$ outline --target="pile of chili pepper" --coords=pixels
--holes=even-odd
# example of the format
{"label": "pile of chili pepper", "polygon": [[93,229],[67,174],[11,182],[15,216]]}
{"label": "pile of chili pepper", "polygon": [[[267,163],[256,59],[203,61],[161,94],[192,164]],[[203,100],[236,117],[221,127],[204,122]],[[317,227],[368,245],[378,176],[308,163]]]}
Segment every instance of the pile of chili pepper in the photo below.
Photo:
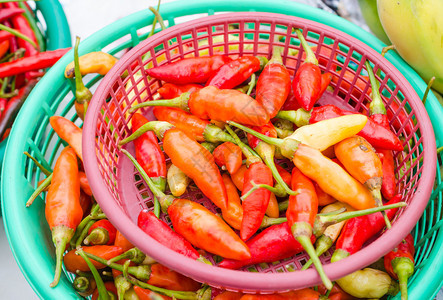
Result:
{"label": "pile of chili pepper", "polygon": [[[283,63],[280,48],[275,48],[269,61],[265,57],[244,56],[235,58],[219,55],[189,58],[146,70],[150,77],[159,79],[158,100],[140,103],[131,107],[131,134],[119,142],[120,153],[130,159],[153,194],[152,206],[139,213],[137,224],[145,233],[166,247],[202,263],[212,264],[211,255],[223,257],[217,266],[234,270],[255,264],[276,262],[306,251],[311,258],[302,269],[314,264],[324,285],[287,293],[260,296],[214,290],[163,266],[135,247],[108,220],[95,201],[83,170],[81,147],[82,129],[63,117],[53,116],[50,120],[52,128],[68,145],[59,156],[53,170],[47,170],[36,162],[46,176],[28,204],[46,189],[46,217],[52,231],[57,257],[57,268],[52,286],[56,285],[60,276],[62,260],[67,270],[76,274],[74,288],[82,295],[108,299],[110,293],[120,300],[130,296],[134,299],[263,299],[338,299],[377,298],[398,292],[397,275],[404,300],[407,292],[405,280],[413,273],[413,241],[410,236],[385,257],[386,271],[366,267],[332,283],[325,273],[318,257],[335,245],[332,261],[337,261],[357,252],[370,240],[388,228],[399,208],[406,206],[398,189],[394,161],[388,155],[404,149],[401,141],[386,123],[387,115],[370,63],[366,64],[372,88],[369,116],[344,110],[332,105],[317,106],[317,102],[331,82],[331,74],[321,72],[318,60],[298,29],[297,34],[307,55],[291,81],[291,75]],[[76,112],[83,118],[91,97],[80,76],[92,72],[105,74],[116,61],[103,54],[88,54],[78,58],[78,40],[76,44],[74,62],[66,68],[65,77],[76,76]],[[188,184],[193,184],[218,208],[215,213],[201,204],[184,198]],[[149,121],[138,109],[155,105],[153,112],[157,120]],[[297,101],[298,110],[284,111],[288,101]],[[128,152],[123,145],[134,142],[135,153]],[[171,224],[166,223],[163,217],[167,214]],[[278,138],[283,130],[286,137]]]}
{"label": "pile of chili pepper", "polygon": [[34,86],[41,77],[45,74],[45,70],[50,67],[62,57],[69,49],[61,49],[50,51],[46,51],[45,40],[44,36],[37,25],[35,13],[26,2],[4,2],[0,4],[0,140],[4,139],[8,136],[10,128],[19,110]]}

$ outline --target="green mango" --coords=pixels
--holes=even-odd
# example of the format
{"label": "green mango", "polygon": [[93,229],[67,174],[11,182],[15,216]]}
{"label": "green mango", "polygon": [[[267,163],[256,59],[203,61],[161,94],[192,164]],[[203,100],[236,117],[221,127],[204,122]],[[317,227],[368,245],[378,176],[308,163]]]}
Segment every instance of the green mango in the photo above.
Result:
{"label": "green mango", "polygon": [[377,0],[358,0],[359,5],[362,13],[363,18],[364,18],[366,23],[373,34],[383,42],[388,45],[392,44],[391,43],[383,28],[378,15],[377,8]]}
{"label": "green mango", "polygon": [[402,58],[427,82],[434,76],[436,77],[433,88],[443,94],[443,19],[441,15],[443,11],[443,0],[377,0],[377,5],[379,17],[384,30]]}

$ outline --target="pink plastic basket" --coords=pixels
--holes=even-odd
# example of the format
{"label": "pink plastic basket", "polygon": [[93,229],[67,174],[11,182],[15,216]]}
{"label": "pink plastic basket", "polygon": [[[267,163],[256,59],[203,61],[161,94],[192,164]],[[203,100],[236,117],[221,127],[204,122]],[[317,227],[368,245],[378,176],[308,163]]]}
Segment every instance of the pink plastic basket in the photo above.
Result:
{"label": "pink plastic basket", "polygon": [[[381,70],[379,78],[388,110],[393,113],[391,124],[398,121],[401,127],[395,132],[404,138],[405,152],[395,154],[399,189],[408,205],[398,213],[390,230],[385,232],[357,253],[341,261],[331,264],[329,260],[332,250],[321,257],[327,274],[333,280],[364,267],[375,261],[394,247],[414,226],[422,214],[431,193],[436,167],[436,148],[432,126],[425,109],[415,91],[396,68],[371,48],[356,39],[333,28],[312,21],[284,15],[267,13],[230,13],[203,18],[169,28],[144,41],[126,54],[104,78],[95,92],[87,113],[83,134],[83,151],[86,173],[97,201],[111,221],[134,245],[161,263],[196,280],[216,287],[247,292],[257,292],[266,293],[298,289],[319,284],[321,280],[315,270],[297,271],[307,259],[306,253],[275,263],[258,265],[236,271],[224,269],[194,261],[163,246],[145,234],[136,224],[138,213],[145,208],[152,209],[151,193],[129,160],[118,151],[117,143],[131,133],[129,124],[131,116],[126,110],[135,102],[151,101],[161,83],[155,79],[147,78],[145,68],[166,64],[190,56],[212,55],[217,53],[235,56],[242,55],[261,55],[270,57],[274,46],[284,46],[283,61],[292,72],[300,66],[303,51],[292,28],[301,28],[309,43],[317,46],[316,55],[327,61],[321,68],[332,73],[336,80],[331,84],[334,90],[322,103],[332,102],[365,113],[369,98],[366,94],[370,86],[366,77],[358,74],[365,69],[364,62],[369,59],[374,65],[374,71]],[[196,200],[215,212],[215,207],[192,185],[183,197]],[[344,78],[345,70],[356,77],[351,81]],[[409,120],[401,120],[398,116],[400,112],[405,112]],[[408,132],[405,125],[413,121],[413,132]],[[300,50],[294,57],[287,54],[290,50]],[[150,109],[145,109],[144,114],[153,119]],[[356,85],[358,77],[364,83],[364,87]],[[134,154],[134,147],[130,143],[127,149]],[[331,51],[329,55],[320,52],[323,48]],[[213,262],[216,258],[208,254],[207,258]],[[359,93],[349,93],[353,88]],[[393,101],[399,105],[394,110]],[[169,222],[167,216],[163,216],[164,221]],[[344,79],[349,87],[341,83]]]}

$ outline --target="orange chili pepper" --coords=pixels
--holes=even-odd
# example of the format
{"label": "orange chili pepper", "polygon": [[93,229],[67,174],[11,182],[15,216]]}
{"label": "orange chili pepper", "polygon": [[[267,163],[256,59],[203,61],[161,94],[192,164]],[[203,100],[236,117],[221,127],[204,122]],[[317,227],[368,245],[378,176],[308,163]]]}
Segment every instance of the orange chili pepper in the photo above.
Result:
{"label": "orange chili pepper", "polygon": [[222,210],[222,215],[224,220],[231,226],[235,229],[240,230],[243,217],[243,210],[238,192],[236,187],[231,179],[228,174],[222,174],[222,178],[225,185],[228,197],[228,202],[227,209]]}
{"label": "orange chili pepper", "polygon": [[160,264],[156,263],[156,264],[151,265],[151,275],[147,283],[152,285],[170,290],[183,291],[197,291],[201,286],[201,284],[188,277],[174,271]]}
{"label": "orange chili pepper", "polygon": [[246,165],[242,165],[238,170],[238,171],[230,175],[233,182],[239,191],[243,191],[244,179],[244,175],[247,170],[248,169]]}
{"label": "orange chili pepper", "polygon": [[9,48],[10,44],[9,40],[5,40],[5,41],[0,42],[0,58],[2,58],[7,52]]}
{"label": "orange chili pepper", "polygon": [[46,219],[52,232],[52,238],[56,248],[56,267],[54,281],[49,285],[52,287],[56,286],[59,281],[61,273],[63,254],[67,245],[73,236],[76,229],[82,219],[83,211],[79,201],[80,195],[80,184],[78,178],[78,167],[76,154],[72,148],[66,147],[61,153],[57,160],[53,173],[52,181],[47,194],[45,210]]}
{"label": "orange chili pepper", "polygon": [[317,196],[318,200],[318,206],[325,206],[334,203],[336,200],[331,196],[323,191],[319,185],[315,182],[313,182]]}
{"label": "orange chili pepper", "polygon": [[78,174],[79,176],[80,188],[81,188],[83,192],[84,192],[89,196],[93,195],[92,194],[92,191],[85,173],[81,171],[80,170]]}
{"label": "orange chili pepper", "polygon": [[244,294],[243,293],[227,291],[225,291],[215,296],[213,300],[240,300]]}
{"label": "orange chili pepper", "polygon": [[279,211],[278,202],[276,197],[274,193],[271,193],[267,209],[265,213],[268,216],[272,218],[278,218],[280,213]]}
{"label": "orange chili pepper", "polygon": [[125,252],[130,249],[134,248],[133,244],[126,239],[121,233],[121,232],[117,230],[115,239],[114,244],[116,246],[117,246],[121,247],[123,252]]}
{"label": "orange chili pepper", "polygon": [[150,290],[141,288],[137,286],[134,286],[133,288],[139,299],[140,300],[150,300],[155,299],[159,297],[165,299],[165,300],[172,299],[170,297],[156,293]]}
{"label": "orange chili pepper", "polygon": [[289,299],[306,300],[315,300],[324,299],[319,292],[315,291],[314,290],[309,288],[305,288],[305,289],[298,290],[284,293],[280,293],[268,295],[245,295],[240,298],[242,300],[252,300],[256,299],[265,300]]}
{"label": "orange chili pepper", "polygon": [[238,171],[242,164],[242,152],[240,148],[236,145],[230,142],[226,142],[214,148],[213,154],[216,164],[220,167],[225,167],[228,172],[232,174]]}
{"label": "orange chili pepper", "polygon": [[82,160],[82,131],[79,127],[69,120],[63,117],[59,116],[52,116],[49,120],[52,127],[62,140],[66,141],[74,150],[78,157]]}
{"label": "orange chili pepper", "polygon": [[[110,281],[106,281],[108,282],[104,282],[105,287],[107,291],[113,294],[114,299],[117,299],[117,290],[114,284],[114,282]],[[98,288],[97,290],[96,288],[94,292],[93,292],[91,300],[98,300],[99,296]]]}
{"label": "orange chili pepper", "polygon": [[160,87],[157,91],[161,96],[164,99],[171,99],[177,97],[186,92],[192,93],[193,92],[197,90],[202,88],[202,86],[197,84],[185,84],[181,85],[169,83],[167,83]]}
{"label": "orange chili pepper", "polygon": [[[122,248],[118,246],[102,245],[97,245],[93,246],[82,246],[83,251],[100,257],[106,260],[108,260],[123,253]],[[90,270],[88,266],[82,257],[76,254],[76,249],[72,249],[64,255],[63,260],[65,267],[68,271],[75,274],[77,270],[81,271],[86,272]],[[98,262],[94,260],[90,260],[97,269],[103,269],[107,266]]]}

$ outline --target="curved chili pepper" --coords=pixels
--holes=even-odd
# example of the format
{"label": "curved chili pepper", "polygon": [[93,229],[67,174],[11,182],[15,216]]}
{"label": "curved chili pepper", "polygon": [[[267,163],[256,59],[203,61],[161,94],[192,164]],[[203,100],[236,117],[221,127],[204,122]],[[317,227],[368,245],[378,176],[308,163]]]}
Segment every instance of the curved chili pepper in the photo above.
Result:
{"label": "curved chili pepper", "polygon": [[192,246],[184,237],[175,231],[174,231],[165,223],[161,220],[156,217],[153,213],[146,210],[142,210],[138,217],[137,225],[146,233],[154,239],[163,245],[179,253],[196,260],[200,256],[196,250]]}
{"label": "curved chili pepper", "polygon": [[139,299],[140,300],[155,300],[166,299],[164,300],[172,299],[171,297],[165,296],[154,292],[150,290],[141,288],[142,287],[134,286],[133,288]]}
{"label": "curved chili pepper", "polygon": [[312,229],[318,210],[318,200],[313,183],[295,166],[292,171],[291,188],[298,191],[298,194],[289,196],[289,205],[286,214],[291,231],[296,240],[300,243],[309,255],[313,262],[323,282],[328,289],[332,288],[332,283],[324,272],[322,265],[310,241],[310,237],[312,236]]}
{"label": "curved chili pepper", "polygon": [[232,61],[231,57],[225,56],[216,55],[208,57],[195,57],[185,58],[172,63],[145,70],[149,76],[153,77],[166,82],[177,84],[200,83],[206,83],[211,76],[222,66]]}
{"label": "curved chili pepper", "polygon": [[151,275],[147,283],[152,285],[170,290],[183,291],[197,291],[201,286],[201,284],[188,277],[174,271],[160,264],[156,263],[156,264],[151,265]]}
{"label": "curved chili pepper", "polygon": [[207,120],[202,119],[189,113],[177,108],[165,107],[154,107],[153,112],[156,118],[160,121],[166,121],[185,132],[189,137],[197,141],[202,142],[206,141],[211,142],[224,142],[229,141],[233,142],[233,139],[221,129]]}
{"label": "curved chili pepper", "polygon": [[11,18],[17,15],[19,15],[25,12],[25,10],[17,7],[11,7],[7,8],[2,8],[0,11],[0,22],[4,22],[3,21]]}
{"label": "curved chili pepper", "polygon": [[79,200],[80,194],[80,186],[78,178],[78,171],[77,158],[73,149],[67,146],[61,153],[57,160],[53,173],[51,184],[46,198],[45,215],[52,233],[52,237],[56,248],[56,267],[54,281],[50,284],[51,288],[57,285],[61,274],[61,264],[66,245],[69,243],[78,225],[81,221],[83,213]]}
{"label": "curved chili pepper", "polygon": [[[341,234],[336,243],[336,249],[333,255],[334,259],[338,260],[353,254],[361,249],[364,243],[380,231],[385,225],[384,219],[381,213],[375,213],[369,215],[358,217],[348,220],[343,229]],[[402,196],[399,194],[390,199],[391,200],[385,204],[388,205],[400,202]],[[386,213],[389,219],[392,219],[398,210],[398,208],[386,210]]]}
{"label": "curved chili pepper", "polygon": [[82,131],[79,127],[69,120],[63,117],[59,116],[53,116],[49,118],[49,120],[51,125],[54,130],[60,138],[68,143],[74,150],[78,157],[82,160]]}
{"label": "curved chili pepper", "polygon": [[4,136],[4,135],[8,128],[10,128],[19,110],[32,90],[35,85],[37,84],[37,80],[31,80],[23,87],[19,91],[17,95],[9,99],[5,108],[1,115],[0,122],[0,137]]}
{"label": "curved chili pepper", "polygon": [[281,56],[281,48],[275,47],[273,51],[273,55],[270,61],[268,62],[258,78],[256,89],[256,100],[262,105],[269,116],[273,118],[281,108],[288,97],[291,87],[290,74],[283,64]]}
{"label": "curved chili pepper", "polygon": [[[104,282],[105,287],[108,292],[112,294],[113,299],[117,299],[117,290],[114,284],[114,282],[110,281],[106,281],[108,282]],[[99,294],[98,289],[94,289],[96,290],[93,292],[91,300],[98,300],[99,298]]]}
{"label": "curved chili pepper", "polygon": [[408,234],[402,242],[395,248],[390,252],[384,256],[384,264],[385,268],[389,275],[395,279],[398,279],[399,281],[401,293],[401,300],[408,300],[408,294],[407,287],[408,279],[414,272],[414,257],[415,251],[414,244],[414,240],[411,234]]}
{"label": "curved chili pepper", "polygon": [[184,194],[190,182],[192,181],[186,174],[173,164],[171,164],[168,169],[167,174],[167,178],[168,186],[170,191],[173,196],[178,197]]}
{"label": "curved chili pepper", "polygon": [[336,200],[330,195],[324,192],[319,185],[315,182],[313,182],[316,192],[318,199],[318,205],[321,206],[325,206],[334,203]]}
{"label": "curved chili pepper", "polygon": [[[101,75],[106,75],[109,71],[115,64],[119,60],[111,55],[101,51],[97,52],[91,52],[86,54],[79,57],[79,65],[80,73],[82,76],[93,73],[97,73]],[[66,78],[72,78],[75,76],[74,67],[75,63],[73,61],[66,66],[64,74]]]}
{"label": "curved chili pepper", "polygon": [[261,59],[254,56],[242,56],[223,65],[211,76],[206,83],[206,86],[214,86],[220,89],[231,89],[239,85],[245,81],[254,73],[260,70],[261,64]]}
{"label": "curved chili pepper", "polygon": [[110,245],[114,244],[117,229],[106,219],[103,219],[96,222],[92,225],[88,231],[88,236],[84,239],[84,244],[89,245],[87,244],[96,245]]}
{"label": "curved chili pepper", "polygon": [[176,107],[189,112],[194,115],[200,118],[226,122],[232,120],[246,125],[261,126],[269,122],[269,117],[264,108],[256,101],[251,97],[237,90],[225,89],[219,89],[213,86],[207,86],[190,94],[186,92],[179,97],[169,100],[165,100],[147,101],[131,107],[128,112],[132,112],[139,108],[150,106],[159,106]]}
{"label": "curved chili pepper", "polygon": [[[250,259],[237,260],[231,259],[225,259],[220,262],[218,266],[221,267],[231,269],[238,269],[244,266],[262,263],[269,263],[287,258],[303,251],[304,250],[300,243],[296,241],[292,234],[287,222],[281,224],[272,226],[267,228],[246,242],[246,244],[250,251],[251,255]],[[315,237],[311,235],[311,242],[315,241]]]}
{"label": "curved chili pepper", "polygon": [[[152,131],[148,131],[134,140],[135,151],[136,153],[136,158],[145,171],[152,179],[156,185],[160,190],[165,191],[166,185],[166,178],[167,174],[165,157],[158,143],[157,137],[155,135]],[[133,133],[145,124],[150,121],[142,115],[137,113],[132,116],[131,122],[133,123],[131,129]]]}
{"label": "curved chili pepper", "polygon": [[117,246],[121,247],[123,252],[125,252],[130,249],[135,247],[133,245],[133,244],[126,239],[121,233],[121,232],[117,230],[116,235],[115,242],[114,240],[114,245]]}
{"label": "curved chili pepper", "polygon": [[244,180],[244,175],[247,170],[248,169],[246,165],[242,165],[236,173],[231,174],[231,178],[233,182],[239,191],[241,191],[243,190]]}
{"label": "curved chili pepper", "polygon": [[79,178],[80,186],[83,192],[84,192],[89,196],[93,195],[92,194],[92,191],[85,173],[81,171],[78,172]]}
{"label": "curved chili pepper", "polygon": [[[83,246],[82,249],[86,252],[100,257],[106,260],[110,259],[123,253],[122,248],[118,246],[102,245],[96,245],[94,246]],[[73,249],[68,252],[64,255],[63,260],[65,267],[69,272],[76,273],[77,270],[86,272],[89,271],[89,267],[83,259],[83,258],[75,253],[78,249]],[[93,260],[92,262],[94,266],[98,269],[102,269],[108,266],[97,262]]]}
{"label": "curved chili pepper", "polygon": [[182,94],[186,92],[192,93],[193,92],[202,88],[202,86],[197,84],[185,84],[181,85],[170,83],[166,83],[156,91],[161,95],[162,99],[170,99],[178,97]]}
{"label": "curved chili pepper", "polygon": [[230,142],[226,142],[214,148],[213,154],[216,164],[220,167],[224,168],[231,174],[232,174],[238,171],[242,164],[242,152],[240,148],[236,145]]}
{"label": "curved chili pepper", "polygon": [[[383,176],[382,165],[380,158],[375,152],[375,149],[363,138],[359,136],[355,136],[346,139],[338,143],[334,146],[335,153],[337,157],[351,175],[366,187],[371,193],[377,206],[383,206],[380,189],[381,190]],[[382,212],[386,222],[387,228],[390,229],[391,225],[385,213]]]}

